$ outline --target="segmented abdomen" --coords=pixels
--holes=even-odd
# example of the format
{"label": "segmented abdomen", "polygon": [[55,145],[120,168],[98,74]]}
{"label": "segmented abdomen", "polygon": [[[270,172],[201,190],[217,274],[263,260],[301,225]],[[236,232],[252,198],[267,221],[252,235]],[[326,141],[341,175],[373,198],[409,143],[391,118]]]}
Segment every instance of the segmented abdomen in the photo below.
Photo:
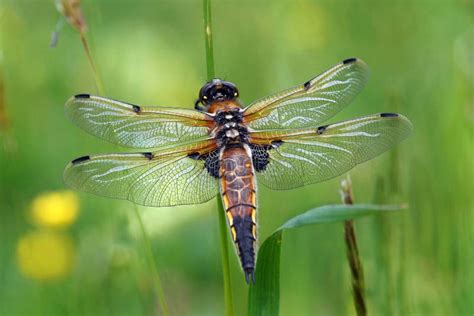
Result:
{"label": "segmented abdomen", "polygon": [[256,235],[256,186],[251,154],[250,150],[246,144],[223,149],[220,159],[220,185],[222,198],[233,240],[240,258],[247,282],[251,277],[254,281],[255,257]]}

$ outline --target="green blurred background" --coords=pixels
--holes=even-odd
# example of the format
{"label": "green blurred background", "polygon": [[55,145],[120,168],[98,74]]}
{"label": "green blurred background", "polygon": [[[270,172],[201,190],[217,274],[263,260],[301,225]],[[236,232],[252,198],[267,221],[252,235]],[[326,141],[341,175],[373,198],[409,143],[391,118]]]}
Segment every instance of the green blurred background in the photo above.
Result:
{"label": "green blurred background", "polygon": [[[360,220],[356,225],[366,278],[369,312],[373,315],[474,315],[474,150],[473,141],[474,105],[473,86],[474,18],[473,2],[468,0],[421,1],[216,1],[212,5],[217,75],[238,84],[244,103],[306,80],[348,57],[358,56],[367,62],[372,70],[369,84],[353,104],[331,121],[378,112],[399,112],[410,118],[414,125],[413,136],[393,150],[351,171],[356,202],[409,203],[410,208],[399,213]],[[60,18],[53,1],[0,0],[0,228],[0,315],[156,315],[159,311],[151,271],[146,261],[144,246],[132,203],[65,191],[61,172],[68,161],[84,154],[123,150],[90,136],[66,120],[62,106],[69,97],[78,93],[97,93],[92,72],[77,33],[66,23],[62,28],[56,48],[48,48],[50,36]],[[88,27],[87,36],[108,97],[139,104],[191,107],[206,76],[201,1],[85,1],[81,3]],[[202,205],[168,208],[139,208],[148,230],[171,315],[222,315],[223,293],[215,199]],[[281,315],[354,315],[341,223],[308,227],[285,233],[282,251],[281,276]],[[287,219],[316,206],[339,202],[339,179],[289,191],[272,191],[260,186],[259,234],[262,240]],[[236,315],[246,314],[247,287],[235,256],[230,253]]]}

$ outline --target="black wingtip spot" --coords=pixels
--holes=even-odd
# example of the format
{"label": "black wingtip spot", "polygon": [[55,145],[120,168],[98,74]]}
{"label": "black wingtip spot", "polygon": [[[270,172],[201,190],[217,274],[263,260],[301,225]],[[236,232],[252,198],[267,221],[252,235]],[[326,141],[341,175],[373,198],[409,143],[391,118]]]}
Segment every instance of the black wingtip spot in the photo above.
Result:
{"label": "black wingtip spot", "polygon": [[75,98],[78,99],[85,99],[90,98],[90,95],[88,94],[79,94],[75,95]]}
{"label": "black wingtip spot", "polygon": [[153,157],[153,153],[149,152],[144,152],[141,154],[149,160],[151,160]]}
{"label": "black wingtip spot", "polygon": [[349,58],[344,60],[343,59],[343,64],[348,64],[353,63],[357,61],[357,58]]}
{"label": "black wingtip spot", "polygon": [[323,125],[325,126],[321,126],[317,128],[317,134],[320,135],[327,129],[328,125]]}
{"label": "black wingtip spot", "polygon": [[134,113],[135,112],[136,113],[140,113],[141,111],[141,110],[140,106],[134,105],[132,105]]}
{"label": "black wingtip spot", "polygon": [[77,158],[71,161],[71,162],[73,165],[86,161],[90,159],[90,156],[84,156]]}
{"label": "black wingtip spot", "polygon": [[385,118],[386,117],[398,117],[399,115],[395,113],[381,113],[380,116],[381,117]]}
{"label": "black wingtip spot", "polygon": [[308,81],[304,83],[304,89],[307,90],[309,89],[311,84],[310,81]]}
{"label": "black wingtip spot", "polygon": [[283,141],[281,140],[275,140],[271,142],[271,144],[273,148],[277,148],[281,146],[283,143]]}

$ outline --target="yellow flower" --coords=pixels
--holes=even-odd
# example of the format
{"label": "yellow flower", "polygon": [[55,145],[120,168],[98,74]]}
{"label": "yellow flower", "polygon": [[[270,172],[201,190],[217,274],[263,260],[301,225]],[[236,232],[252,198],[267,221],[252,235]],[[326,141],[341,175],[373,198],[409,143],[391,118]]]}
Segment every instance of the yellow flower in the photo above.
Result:
{"label": "yellow flower", "polygon": [[44,193],[38,196],[33,200],[31,208],[31,215],[34,222],[39,226],[51,228],[64,228],[70,226],[77,218],[79,207],[79,201],[77,195],[71,191],[60,191],[58,192],[50,192]]}
{"label": "yellow flower", "polygon": [[43,231],[31,232],[23,236],[17,243],[17,261],[21,272],[24,276],[35,280],[44,281],[58,279],[65,277],[71,272],[75,261],[75,248],[73,242],[69,236],[62,233]]}

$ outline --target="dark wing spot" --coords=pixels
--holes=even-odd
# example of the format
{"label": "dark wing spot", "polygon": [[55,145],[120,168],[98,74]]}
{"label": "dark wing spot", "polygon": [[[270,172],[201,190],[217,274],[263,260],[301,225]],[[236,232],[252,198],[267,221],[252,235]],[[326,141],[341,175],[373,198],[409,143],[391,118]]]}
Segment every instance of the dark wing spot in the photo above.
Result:
{"label": "dark wing spot", "polygon": [[252,159],[253,165],[255,169],[257,172],[264,171],[269,162],[269,155],[268,151],[274,147],[271,145],[258,145],[250,144],[250,146],[252,153]]}
{"label": "dark wing spot", "polygon": [[220,161],[219,158],[219,149],[217,149],[213,151],[205,154],[199,157],[199,159],[204,159],[205,161],[205,167],[211,176],[216,177],[214,178],[219,178]]}
{"label": "dark wing spot", "polygon": [[192,152],[194,153],[189,153],[187,156],[192,159],[197,160],[200,158],[200,154],[197,152]]}
{"label": "dark wing spot", "polygon": [[81,99],[81,98],[85,99],[90,98],[90,95],[88,94],[79,94],[75,95],[76,100],[77,99]]}
{"label": "dark wing spot", "polygon": [[357,58],[350,58],[343,60],[343,64],[349,64],[357,61]]}
{"label": "dark wing spot", "polygon": [[273,148],[277,148],[281,146],[283,143],[283,141],[281,140],[275,140],[271,142],[271,144]]}
{"label": "dark wing spot", "polygon": [[399,115],[395,113],[381,113],[380,116],[381,117],[385,118],[386,117],[398,117]]}
{"label": "dark wing spot", "polygon": [[321,126],[317,128],[317,134],[320,135],[326,130],[329,125],[323,125],[325,126]]}
{"label": "dark wing spot", "polygon": [[140,113],[141,112],[141,108],[140,107],[136,105],[132,105],[133,111],[136,113]]}
{"label": "dark wing spot", "polygon": [[305,81],[304,85],[303,85],[305,90],[308,90],[309,89],[311,84],[311,80],[306,82]]}
{"label": "dark wing spot", "polygon": [[73,162],[70,162],[74,165],[88,160],[90,159],[90,156],[83,156],[78,158],[77,158],[71,161]]}
{"label": "dark wing spot", "polygon": [[142,155],[148,159],[151,160],[153,157],[153,153],[149,152],[143,152]]}

